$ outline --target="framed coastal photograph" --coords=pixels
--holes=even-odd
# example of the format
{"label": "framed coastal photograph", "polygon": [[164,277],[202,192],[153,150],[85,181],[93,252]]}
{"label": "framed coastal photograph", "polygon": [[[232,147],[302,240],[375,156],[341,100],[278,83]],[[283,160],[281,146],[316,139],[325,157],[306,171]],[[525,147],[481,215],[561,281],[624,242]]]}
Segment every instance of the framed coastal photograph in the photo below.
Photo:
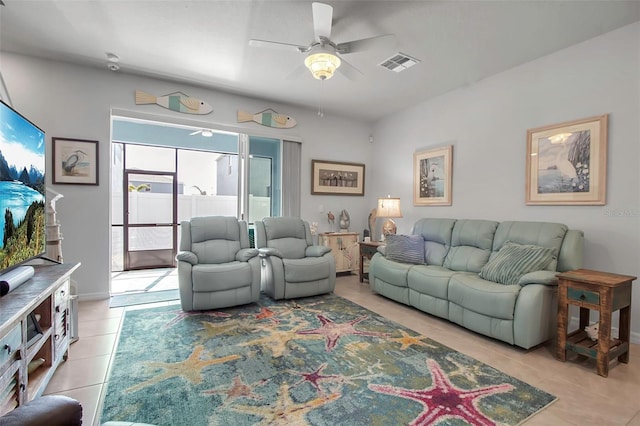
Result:
{"label": "framed coastal photograph", "polygon": [[345,195],[364,196],[365,180],[365,164],[327,161],[319,160],[312,160],[311,191],[311,195]]}
{"label": "framed coastal photograph", "polygon": [[527,131],[526,176],[526,205],[604,205],[606,201],[606,183],[607,127],[608,115],[602,115],[583,119],[531,129]]}
{"label": "framed coastal photograph", "polygon": [[98,185],[98,141],[52,137],[53,184],[68,184],[91,185]]}
{"label": "framed coastal photograph", "polygon": [[414,153],[414,205],[419,206],[447,206],[452,204],[452,157],[453,145],[449,146],[417,152]]}

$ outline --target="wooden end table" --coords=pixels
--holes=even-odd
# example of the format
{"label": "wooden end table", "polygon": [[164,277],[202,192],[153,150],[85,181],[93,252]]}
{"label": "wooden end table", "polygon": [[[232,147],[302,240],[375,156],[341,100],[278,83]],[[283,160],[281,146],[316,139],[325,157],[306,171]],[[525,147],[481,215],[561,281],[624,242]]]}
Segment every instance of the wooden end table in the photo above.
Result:
{"label": "wooden end table", "polygon": [[369,242],[359,242],[359,254],[360,258],[359,275],[359,281],[362,283],[366,277],[367,281],[369,278],[369,274],[364,272],[364,258],[370,260],[377,251],[378,247],[384,243],[371,241]]}
{"label": "wooden end table", "polygon": [[[597,374],[604,377],[608,377],[609,363],[613,358],[618,358],[619,362],[628,363],[629,357],[632,282],[636,277],[584,269],[580,269],[558,274],[557,357],[562,361],[566,360],[567,350],[597,360]],[[599,332],[597,341],[592,341],[583,329],[589,325],[589,310],[595,310],[599,312]],[[568,305],[580,306],[579,329],[567,335],[568,318]],[[620,310],[619,319],[619,339],[611,339],[611,316],[616,310]]]}

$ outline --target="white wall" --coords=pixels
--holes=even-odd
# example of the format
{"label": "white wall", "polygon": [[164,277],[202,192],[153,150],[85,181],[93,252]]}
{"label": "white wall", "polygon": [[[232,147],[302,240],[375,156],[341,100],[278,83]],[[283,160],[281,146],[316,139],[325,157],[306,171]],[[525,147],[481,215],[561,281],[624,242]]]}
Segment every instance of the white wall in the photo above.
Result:
{"label": "white wall", "polygon": [[[325,212],[347,209],[351,217],[351,229],[361,232],[365,228],[370,207],[363,197],[347,196],[311,196],[310,191],[311,159],[343,161],[369,164],[371,159],[369,137],[371,128],[368,124],[326,114],[322,119],[313,111],[181,84],[110,71],[76,66],[2,52],[0,56],[0,67],[14,107],[44,130],[47,135],[47,165],[51,165],[51,137],[60,137],[99,140],[99,186],[52,185],[50,168],[47,177],[47,185],[66,196],[56,204],[63,237],[62,252],[65,263],[83,262],[74,276],[81,299],[108,297],[111,257],[109,246],[110,224],[110,113],[112,108],[150,115],[163,119],[201,123],[203,127],[213,127],[217,124],[240,127],[236,122],[236,111],[240,109],[257,112],[269,107],[297,118],[298,125],[289,131],[275,131],[254,123],[248,123],[245,127],[248,133],[265,136],[292,135],[296,141],[302,139],[302,217],[310,222],[318,221],[320,232],[329,230]],[[175,113],[156,105],[135,105],[134,94],[136,89],[159,95],[180,91],[212,103],[214,111],[211,115],[197,116]],[[367,167],[365,181],[371,178],[371,172]],[[318,212],[322,204],[324,213]]]}
{"label": "white wall", "polygon": [[[412,224],[421,217],[446,217],[503,220],[531,220],[560,222],[585,232],[585,252],[584,267],[640,277],[640,123],[640,22],[626,27],[537,60],[400,112],[374,126],[375,154],[373,164],[372,186],[401,197],[404,218],[396,220],[399,232],[409,232]],[[525,206],[525,161],[527,129],[598,115],[609,114],[607,178],[607,204],[603,206]],[[413,180],[412,156],[415,151],[453,144],[453,204],[449,207],[414,207],[412,198]],[[632,329],[634,340],[640,342],[640,284],[636,280],[633,292]],[[420,72],[416,67],[405,72]],[[384,153],[393,153],[392,160]]]}

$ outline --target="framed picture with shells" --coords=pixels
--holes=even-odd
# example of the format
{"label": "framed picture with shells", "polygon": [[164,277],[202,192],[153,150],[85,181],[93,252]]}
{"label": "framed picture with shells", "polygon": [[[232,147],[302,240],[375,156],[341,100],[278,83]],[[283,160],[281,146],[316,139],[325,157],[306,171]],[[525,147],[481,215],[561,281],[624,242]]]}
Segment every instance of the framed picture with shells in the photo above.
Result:
{"label": "framed picture with shells", "polygon": [[312,160],[311,191],[311,195],[345,195],[364,196],[365,164],[340,162],[317,160]]}

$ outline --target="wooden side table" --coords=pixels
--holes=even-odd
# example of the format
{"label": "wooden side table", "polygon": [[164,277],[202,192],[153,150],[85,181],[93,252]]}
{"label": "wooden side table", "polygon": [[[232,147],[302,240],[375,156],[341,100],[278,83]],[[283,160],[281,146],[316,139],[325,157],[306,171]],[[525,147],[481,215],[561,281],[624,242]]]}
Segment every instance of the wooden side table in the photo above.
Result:
{"label": "wooden side table", "polygon": [[[609,273],[585,269],[580,269],[557,274],[558,280],[557,357],[562,361],[566,360],[567,350],[597,360],[597,374],[608,377],[609,363],[612,359],[617,357],[620,363],[628,363],[629,357],[632,282],[637,277]],[[599,329],[598,340],[594,342],[587,335],[583,328],[589,325],[589,310],[595,310],[599,312]],[[567,335],[568,317],[568,305],[580,306],[579,323],[579,329]],[[620,310],[619,319],[619,339],[611,339],[611,316],[616,310]]]}
{"label": "wooden side table", "polygon": [[369,274],[364,272],[364,259],[370,260],[377,251],[378,246],[382,245],[382,242],[375,242],[371,241],[369,242],[360,242],[359,245],[360,266],[359,269],[359,281],[362,283],[366,277],[367,281]]}

